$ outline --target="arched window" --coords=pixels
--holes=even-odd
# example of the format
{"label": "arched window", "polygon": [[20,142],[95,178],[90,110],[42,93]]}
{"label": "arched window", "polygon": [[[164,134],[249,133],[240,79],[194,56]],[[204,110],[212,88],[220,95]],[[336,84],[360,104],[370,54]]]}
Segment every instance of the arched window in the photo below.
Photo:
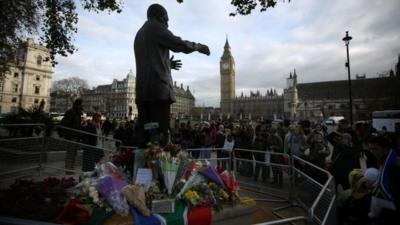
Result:
{"label": "arched window", "polygon": [[40,65],[42,64],[42,56],[38,55],[37,58],[37,64]]}

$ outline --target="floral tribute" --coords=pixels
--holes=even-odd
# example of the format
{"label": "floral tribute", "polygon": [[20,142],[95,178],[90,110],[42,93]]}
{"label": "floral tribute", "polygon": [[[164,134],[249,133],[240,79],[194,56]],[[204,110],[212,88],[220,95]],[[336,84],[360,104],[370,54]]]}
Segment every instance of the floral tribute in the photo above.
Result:
{"label": "floral tribute", "polygon": [[57,217],[61,212],[65,203],[68,199],[66,190],[74,186],[77,182],[72,178],[64,178],[60,179],[53,177],[49,177],[41,181],[34,181],[33,179],[27,180],[16,180],[8,189],[0,191],[0,214],[25,219],[46,221],[55,222]]}
{"label": "floral tribute", "polygon": [[[211,210],[220,211],[226,206],[238,203],[245,204],[255,204],[251,199],[240,199],[238,194],[239,186],[233,174],[228,171],[222,171],[207,162],[191,159],[186,152],[174,145],[168,145],[163,148],[151,145],[144,151],[145,161],[145,167],[150,168],[152,172],[152,183],[148,186],[133,183],[132,176],[126,171],[127,165],[134,161],[134,152],[118,152],[113,158],[112,162],[96,164],[96,170],[90,173],[83,173],[78,184],[73,178],[64,178],[60,179],[51,177],[39,182],[31,180],[18,180],[6,190],[0,192],[0,215],[65,224],[102,224],[115,215],[132,220],[132,216],[136,224],[143,224],[151,219],[155,221],[162,217],[169,224],[180,224],[184,221],[190,222],[190,218],[200,218],[205,219],[203,215],[207,215],[207,221],[211,221]],[[165,208],[172,209],[166,213]]]}
{"label": "floral tribute", "polygon": [[117,153],[112,156],[112,163],[123,170],[123,172],[128,173],[132,178],[133,174],[134,154],[134,149],[130,148],[129,149],[125,149],[123,148]]}

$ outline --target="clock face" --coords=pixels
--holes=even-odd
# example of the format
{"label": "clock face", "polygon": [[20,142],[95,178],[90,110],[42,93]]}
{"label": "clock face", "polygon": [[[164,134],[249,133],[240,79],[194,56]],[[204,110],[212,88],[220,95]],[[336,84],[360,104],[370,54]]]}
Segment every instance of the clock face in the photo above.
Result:
{"label": "clock face", "polygon": [[226,70],[229,68],[229,64],[227,63],[223,63],[222,67],[225,71]]}

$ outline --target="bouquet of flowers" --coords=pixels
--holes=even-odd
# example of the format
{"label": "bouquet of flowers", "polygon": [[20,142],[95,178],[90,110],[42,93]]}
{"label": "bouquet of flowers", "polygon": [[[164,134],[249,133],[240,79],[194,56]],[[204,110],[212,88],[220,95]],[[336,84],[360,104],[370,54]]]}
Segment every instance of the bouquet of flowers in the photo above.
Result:
{"label": "bouquet of flowers", "polygon": [[213,194],[215,201],[213,206],[214,210],[218,211],[222,210],[223,206],[224,203],[228,203],[230,197],[226,190],[220,186],[212,182],[211,181],[208,185]]}
{"label": "bouquet of flowers", "polygon": [[145,166],[146,166],[152,170],[153,178],[153,179],[158,180],[160,180],[160,171],[159,161],[165,154],[163,150],[159,147],[155,145],[148,145],[150,146],[146,149],[145,149],[143,153],[145,158]]}
{"label": "bouquet of flowers", "polygon": [[175,157],[168,160],[167,159],[163,160],[160,161],[161,166],[161,170],[163,174],[164,181],[167,191],[168,194],[171,195],[173,190],[173,186],[175,182],[175,180],[179,166],[178,158],[175,158]]}
{"label": "bouquet of flowers", "polygon": [[76,184],[75,178],[64,178],[60,179],[53,177],[48,177],[42,181],[26,180],[16,180],[8,189],[0,191],[0,214],[19,218],[44,221],[55,222],[57,217],[62,210],[64,205],[68,198],[67,194],[67,190]]}
{"label": "bouquet of flowers", "polygon": [[199,173],[201,174],[210,181],[211,181],[218,185],[219,186],[224,187],[224,184],[219,173],[217,171],[212,165],[208,165],[199,169]]}
{"label": "bouquet of flowers", "polygon": [[86,177],[78,184],[73,188],[72,193],[77,199],[78,200],[84,204],[88,205],[93,208],[100,207],[98,208],[103,208],[106,212],[110,212],[113,210],[112,209],[102,196],[100,196],[98,191],[97,188],[98,182],[97,178],[91,177]]}
{"label": "bouquet of flowers", "polygon": [[179,157],[181,153],[181,149],[177,146],[172,144],[167,144],[164,148],[164,152],[169,153],[170,156],[173,157]]}
{"label": "bouquet of flowers", "polygon": [[112,163],[108,162],[109,163],[101,164],[99,165],[98,170],[99,179],[96,188],[100,195],[106,199],[116,213],[123,216],[128,215],[129,211],[129,207],[126,199],[121,193],[121,189],[128,185],[124,177],[120,171]]}
{"label": "bouquet of flowers", "polygon": [[150,144],[148,148],[144,150],[145,161],[148,162],[154,162],[161,158],[164,152],[163,149],[155,145]]}
{"label": "bouquet of flowers", "polygon": [[203,182],[190,188],[184,195],[184,198],[191,207],[212,207],[216,201],[212,191],[211,190],[208,185],[208,184]]}
{"label": "bouquet of flowers", "polygon": [[237,181],[233,174],[227,171],[223,171],[225,172],[221,173],[221,177],[223,181],[225,186],[226,186],[228,191],[229,191],[229,194],[233,194],[238,196],[239,186]]}
{"label": "bouquet of flowers", "polygon": [[134,156],[134,150],[132,149],[121,149],[117,154],[113,155],[112,160],[113,164],[117,166],[122,168],[124,172],[130,173],[128,174],[131,176],[133,176],[133,172]]}

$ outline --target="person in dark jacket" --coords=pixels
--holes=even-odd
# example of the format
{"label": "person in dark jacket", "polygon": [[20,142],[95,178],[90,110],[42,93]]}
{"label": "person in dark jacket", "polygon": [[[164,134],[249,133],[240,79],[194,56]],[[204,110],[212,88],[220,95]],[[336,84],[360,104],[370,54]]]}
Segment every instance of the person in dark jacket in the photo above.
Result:
{"label": "person in dark jacket", "polygon": [[82,129],[86,132],[94,134],[92,135],[88,134],[84,134],[83,137],[83,143],[87,145],[90,145],[94,147],[91,147],[85,146],[82,158],[83,158],[82,169],[83,172],[93,171],[95,167],[95,164],[100,161],[100,160],[104,155],[104,153],[102,149],[95,147],[97,146],[99,129],[100,131],[101,129],[100,124],[101,118],[100,114],[96,114],[94,115],[93,116],[93,120],[89,122],[84,121],[82,124]]}
{"label": "person in dark jacket", "polygon": [[209,48],[205,45],[182,40],[180,37],[174,35],[168,28],[168,15],[166,9],[162,6],[158,4],[153,4],[148,8],[147,15],[147,20],[137,33],[134,42],[134,48],[136,63],[136,102],[138,111],[139,147],[145,147],[147,143],[150,139],[149,135],[145,133],[144,124],[152,122],[157,122],[159,126],[159,137],[161,144],[165,144],[168,134],[169,124],[170,106],[175,100],[171,72],[171,68],[178,70],[181,66],[180,60],[176,60],[170,59],[169,51],[182,52],[187,54],[196,51],[208,55],[210,54]]}
{"label": "person in dark jacket", "polygon": [[254,152],[253,154],[256,161],[254,177],[254,181],[258,181],[258,178],[261,170],[261,175],[263,183],[264,182],[269,178],[270,174],[270,167],[266,165],[265,160],[267,152],[266,141],[267,137],[267,133],[266,132],[265,127],[261,128],[256,131],[256,137],[253,145],[253,149],[258,151],[262,151],[265,153],[258,152]]}
{"label": "person in dark jacket", "polygon": [[107,117],[102,126],[102,129],[103,135],[107,137],[113,129],[113,125],[108,117]]}
{"label": "person in dark jacket", "polygon": [[[283,155],[280,154],[284,152],[283,147],[283,143],[281,138],[278,134],[276,129],[274,128],[270,128],[269,133],[267,140],[267,149],[274,153],[279,153],[277,154],[272,154],[271,157],[271,163],[282,164],[283,164]],[[273,165],[272,168],[273,175],[273,179],[272,184],[276,184],[280,187],[284,186],[283,185],[283,174],[282,167],[278,165]]]}
{"label": "person in dark jacket", "polygon": [[[82,99],[77,98],[74,102],[72,108],[66,111],[63,118],[60,123],[61,127],[58,128],[58,132],[59,136],[71,141],[78,142],[80,141],[80,132],[62,128],[65,127],[77,130],[81,130],[81,116],[83,112],[83,103]],[[78,146],[74,144],[66,146],[65,169],[69,170],[73,170],[75,162],[77,151]],[[71,174],[71,171],[67,171],[67,174]]]}

